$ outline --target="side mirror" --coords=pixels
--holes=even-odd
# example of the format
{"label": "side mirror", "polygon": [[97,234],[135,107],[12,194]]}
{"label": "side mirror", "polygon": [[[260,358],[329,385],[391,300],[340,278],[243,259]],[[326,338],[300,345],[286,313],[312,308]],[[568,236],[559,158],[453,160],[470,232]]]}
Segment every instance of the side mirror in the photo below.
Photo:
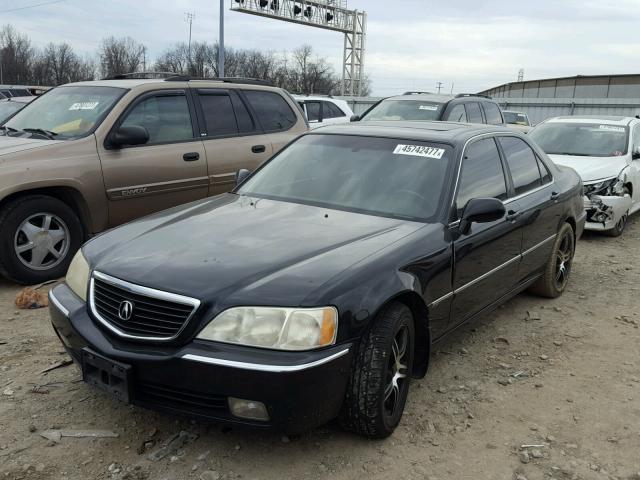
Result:
{"label": "side mirror", "polygon": [[352,115],[350,118],[350,122],[356,122],[360,121],[361,118],[360,115]]}
{"label": "side mirror", "polygon": [[246,169],[239,169],[236,173],[236,177],[235,179],[236,183],[236,187],[242,184],[246,179],[252,172],[250,170]]}
{"label": "side mirror", "polygon": [[149,140],[149,133],[145,127],[137,125],[120,127],[117,131],[113,133],[109,141],[111,145],[117,148],[120,148],[124,146],[133,146],[146,144]]}
{"label": "side mirror", "polygon": [[504,204],[500,200],[493,198],[475,198],[468,201],[462,213],[460,224],[460,231],[464,234],[468,233],[472,223],[486,223],[495,221],[500,219],[505,215],[506,211]]}

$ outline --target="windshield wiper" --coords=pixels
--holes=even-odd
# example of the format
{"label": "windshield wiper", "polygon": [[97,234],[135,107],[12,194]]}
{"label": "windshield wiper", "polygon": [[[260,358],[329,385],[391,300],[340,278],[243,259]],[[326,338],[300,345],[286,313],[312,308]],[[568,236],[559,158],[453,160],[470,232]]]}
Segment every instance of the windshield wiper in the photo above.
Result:
{"label": "windshield wiper", "polygon": [[22,131],[30,133],[34,133],[38,134],[43,135],[51,139],[52,139],[59,134],[58,133],[51,131],[39,128],[23,128]]}
{"label": "windshield wiper", "polygon": [[556,155],[575,156],[590,156],[588,155],[587,155],[579,153],[561,152],[553,152],[547,154]]}
{"label": "windshield wiper", "polygon": [[4,130],[6,132],[18,132],[18,130],[14,128],[6,126],[0,126],[0,130]]}

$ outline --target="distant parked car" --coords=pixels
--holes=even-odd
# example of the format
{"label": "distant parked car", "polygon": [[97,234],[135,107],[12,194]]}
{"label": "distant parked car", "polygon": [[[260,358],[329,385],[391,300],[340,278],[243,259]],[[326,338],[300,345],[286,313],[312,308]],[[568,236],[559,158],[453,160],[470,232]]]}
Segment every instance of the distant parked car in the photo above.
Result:
{"label": "distant parked car", "polygon": [[12,116],[23,108],[29,103],[37,97],[33,96],[28,96],[24,97],[13,97],[4,99],[0,99],[0,126]]}
{"label": "distant parked car", "polygon": [[165,79],[125,78],[74,83],[52,89],[14,115],[0,127],[0,274],[22,283],[36,283],[64,275],[74,253],[90,235],[154,212],[230,190],[234,186],[236,171],[241,168],[254,169],[295,138],[308,130],[307,122],[294,100],[286,91],[250,79],[194,80],[179,75]]}
{"label": "distant parked car", "polygon": [[346,101],[322,96],[293,96],[300,105],[303,110],[312,129],[322,126],[350,122],[353,112]]}
{"label": "distant parked car", "polygon": [[19,97],[28,96],[32,95],[31,87],[24,86],[4,85],[0,85],[0,99],[5,98]]}
{"label": "distant parked car", "polygon": [[371,438],[390,436],[402,418],[411,379],[425,376],[434,343],[466,322],[479,318],[528,287],[541,296],[558,298],[568,286],[576,242],[584,227],[581,181],[574,170],[553,165],[542,151],[520,134],[500,127],[428,122],[369,122],[325,127],[301,136],[251,175],[239,171],[239,186],[231,193],[162,212],[109,231],[88,241],[74,258],[65,281],[50,291],[50,316],[59,339],[83,372],[83,380],[120,400],[153,409],[205,419],[299,433],[339,417],[346,428]]}
{"label": "distant parked car", "polygon": [[382,100],[372,107],[361,116],[356,116],[353,121],[377,121],[381,120],[400,121],[444,121],[468,123],[478,123],[496,125],[504,125],[504,119],[498,103],[489,97],[471,94],[441,95],[424,92],[407,92],[402,95],[390,97]]}
{"label": "distant parked car", "polygon": [[572,167],[580,174],[584,183],[585,199],[585,207],[587,214],[586,229],[600,231],[612,236],[619,236],[624,231],[629,215],[640,209],[640,120],[632,117],[590,116],[558,117],[547,120],[536,126],[529,135],[549,156],[557,164]]}
{"label": "distant parked car", "polygon": [[520,131],[525,134],[529,132],[532,128],[527,114],[523,112],[506,110],[502,111],[505,120],[506,126],[513,129]]}

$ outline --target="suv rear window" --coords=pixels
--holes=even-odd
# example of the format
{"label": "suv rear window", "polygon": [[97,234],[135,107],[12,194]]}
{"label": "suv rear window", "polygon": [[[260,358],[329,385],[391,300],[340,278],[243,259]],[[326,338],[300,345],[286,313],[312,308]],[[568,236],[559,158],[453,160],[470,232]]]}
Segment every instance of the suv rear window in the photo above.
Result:
{"label": "suv rear window", "polygon": [[503,119],[499,108],[496,104],[489,102],[484,102],[483,105],[487,124],[498,125],[503,123]]}
{"label": "suv rear window", "polygon": [[467,115],[467,121],[471,123],[484,123],[481,112],[480,105],[476,102],[465,103],[465,107]]}
{"label": "suv rear window", "polygon": [[199,96],[205,120],[207,135],[208,137],[216,136],[235,135],[238,131],[236,120],[231,100],[228,94],[209,94],[200,92]]}
{"label": "suv rear window", "polygon": [[426,100],[400,100],[388,99],[381,102],[370,110],[362,119],[367,121],[371,120],[416,121],[422,121],[439,120],[443,109],[444,104]]}
{"label": "suv rear window", "polygon": [[287,130],[294,126],[297,121],[295,113],[281,95],[273,92],[250,90],[246,90],[243,92],[258,118],[259,123],[261,124],[265,132],[274,132]]}

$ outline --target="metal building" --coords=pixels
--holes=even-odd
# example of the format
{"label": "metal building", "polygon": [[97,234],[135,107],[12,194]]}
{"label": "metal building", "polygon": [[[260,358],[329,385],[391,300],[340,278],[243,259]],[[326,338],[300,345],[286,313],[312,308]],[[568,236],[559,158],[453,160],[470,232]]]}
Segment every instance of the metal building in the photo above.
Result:
{"label": "metal building", "polygon": [[517,110],[526,112],[534,124],[547,118],[562,115],[610,115],[633,116],[640,114],[640,74],[630,74],[628,75],[591,76],[579,76],[516,82],[509,83],[481,92],[496,99],[505,110]]}

